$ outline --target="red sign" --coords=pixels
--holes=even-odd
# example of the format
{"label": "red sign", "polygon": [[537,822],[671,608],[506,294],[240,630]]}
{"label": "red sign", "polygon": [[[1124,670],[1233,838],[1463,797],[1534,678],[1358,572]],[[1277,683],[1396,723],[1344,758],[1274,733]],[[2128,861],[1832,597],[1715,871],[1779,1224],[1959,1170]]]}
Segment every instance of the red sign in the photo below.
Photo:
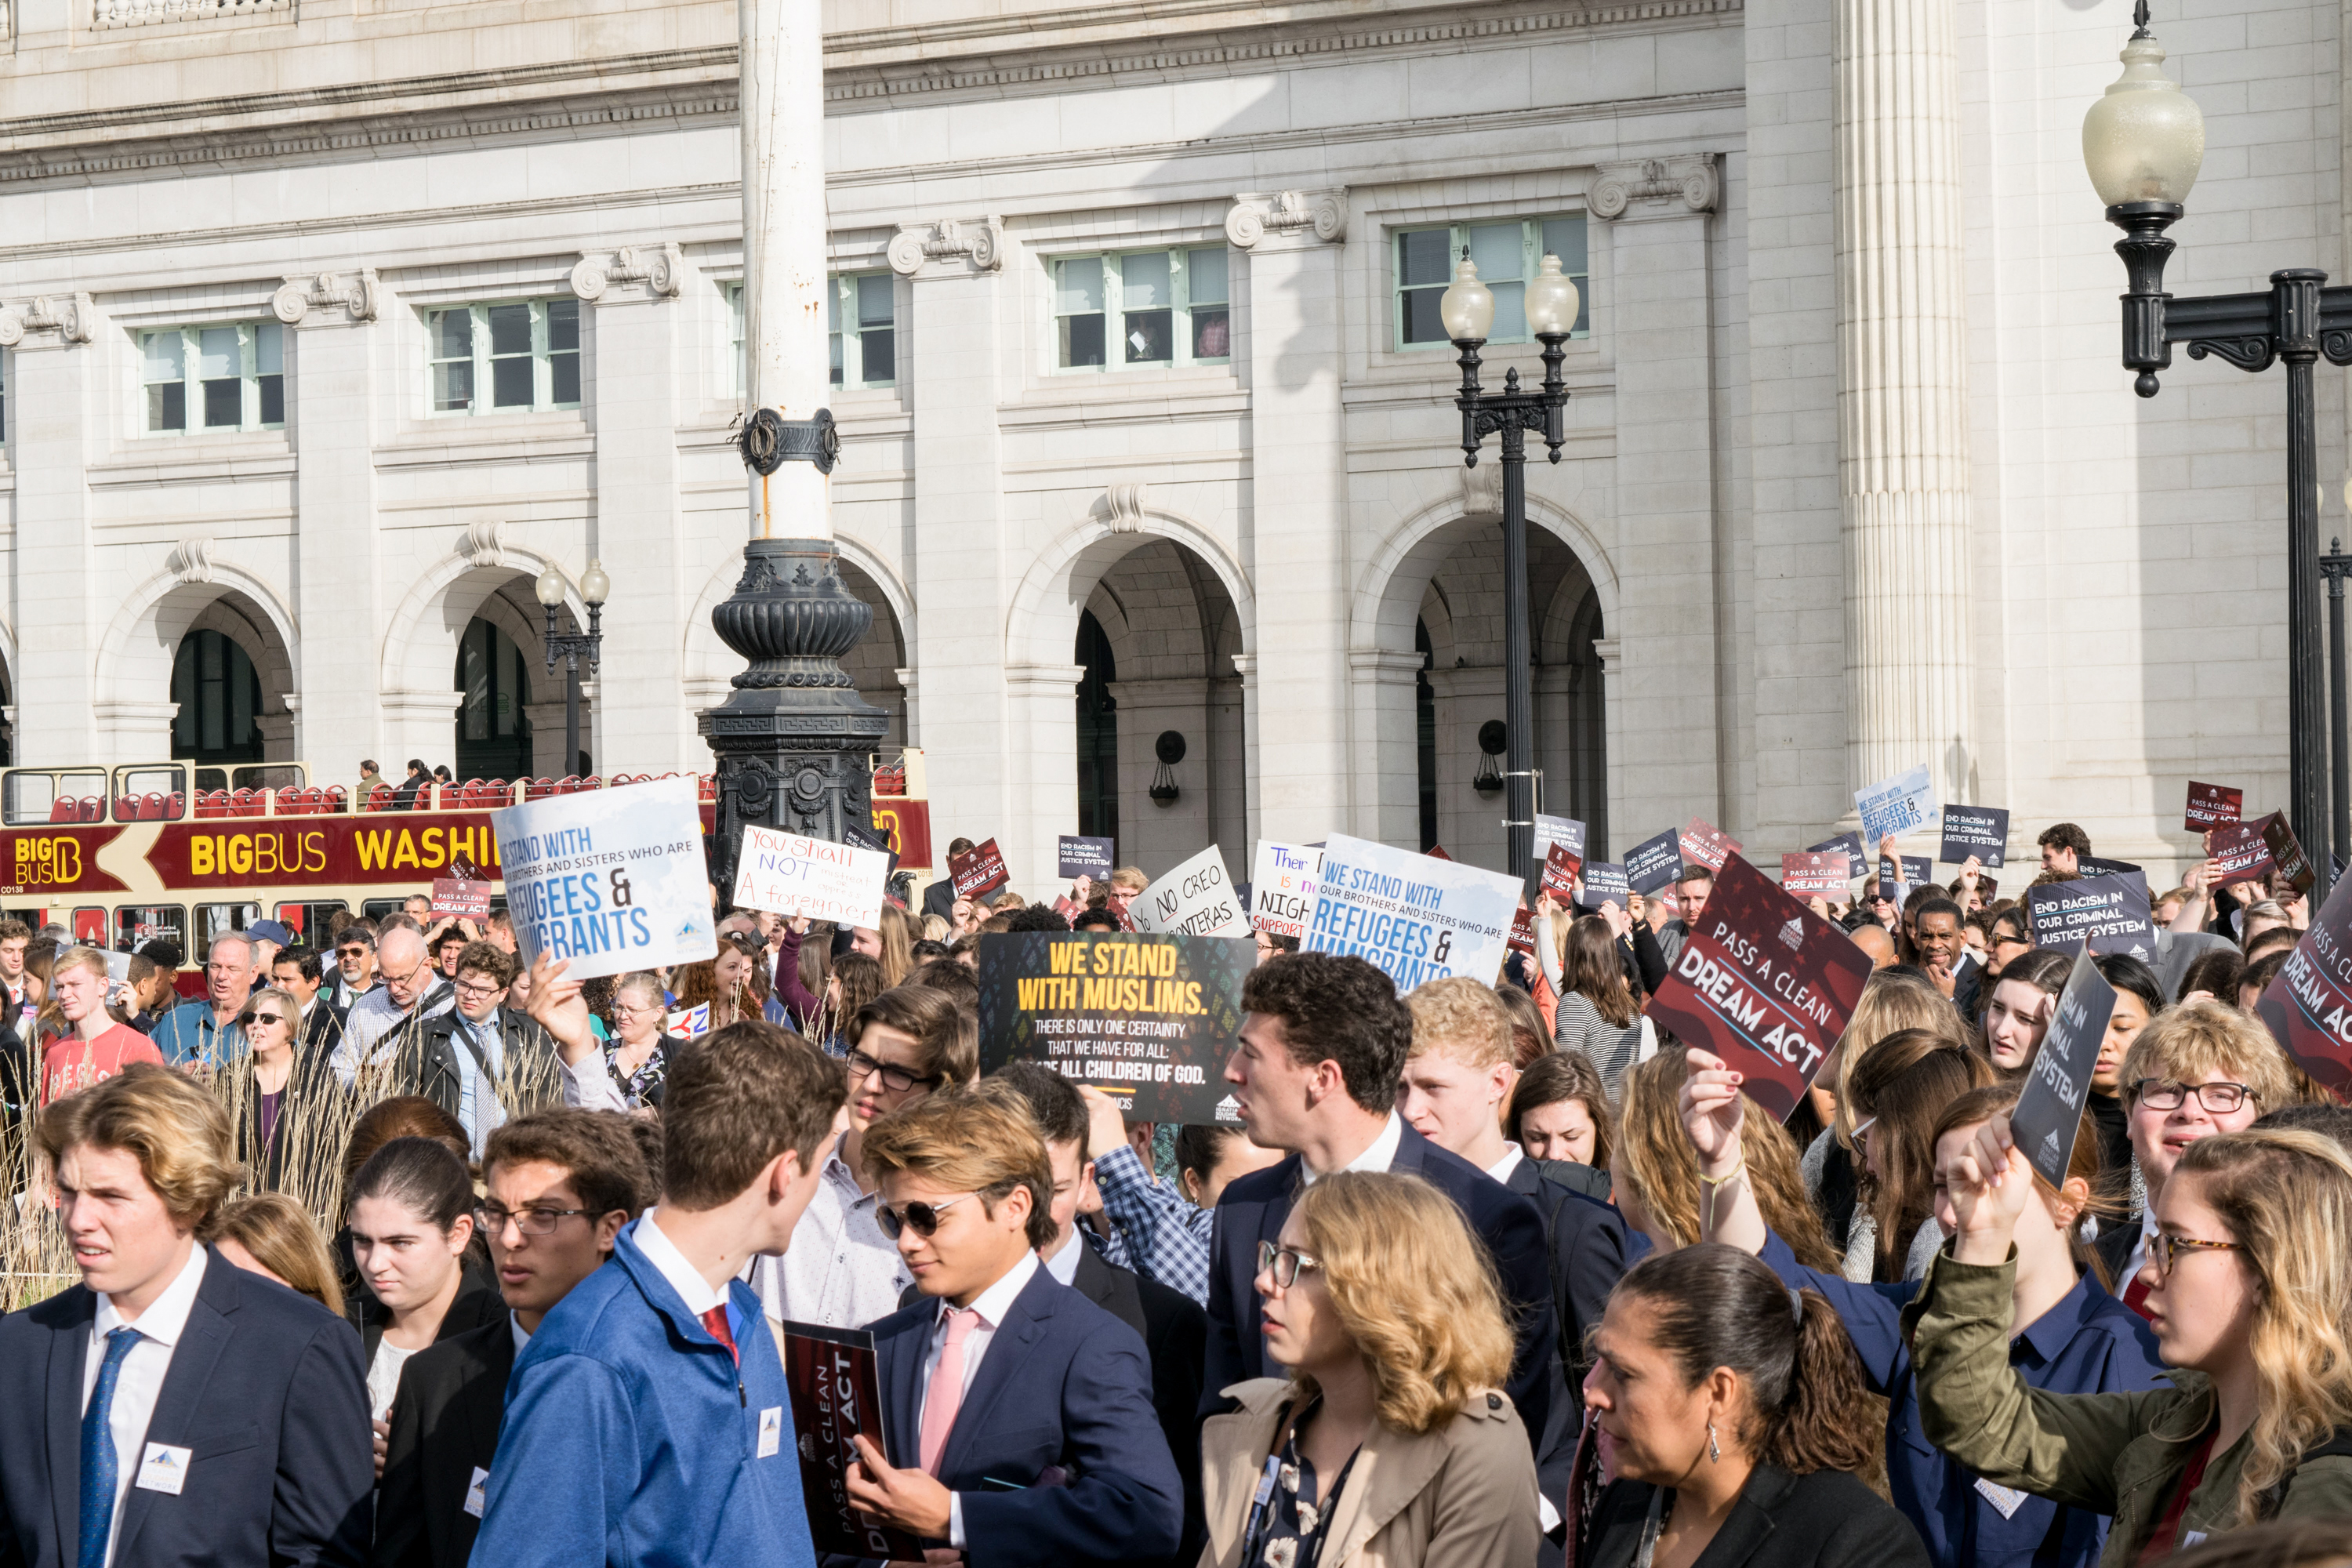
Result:
{"label": "red sign", "polygon": [[435,879],[432,884],[429,915],[435,917],[446,916],[480,921],[488,917],[493,885],[487,881],[458,878]]}
{"label": "red sign", "polygon": [[1696,930],[1691,931],[1675,964],[1649,1005],[1648,1015],[1677,1038],[1712,1052],[1745,1076],[1744,1089],[1772,1115],[1783,1120],[1792,1112],[1847,1024],[1872,971],[1871,961],[1841,927],[1814,914],[1742,859],[1733,857],[1723,866]]}
{"label": "red sign", "polygon": [[846,1487],[847,1469],[859,1461],[853,1440],[862,1435],[878,1449],[885,1447],[884,1410],[879,1393],[878,1359],[871,1331],[787,1321],[782,1338],[809,1532],[820,1552],[871,1559],[921,1560],[922,1542],[851,1506]]}
{"label": "red sign", "polygon": [[1574,898],[1576,880],[1581,870],[1581,858],[1568,852],[1564,846],[1555,843],[1549,849],[1542,870],[1541,889],[1564,900]]}
{"label": "red sign", "polygon": [[165,888],[195,889],[296,884],[357,885],[431,881],[450,868],[453,857],[468,859],[494,882],[499,876],[498,850],[486,813],[466,814],[369,814],[348,818],[304,817],[214,820],[165,824],[146,857]]}
{"label": "red sign", "polygon": [[1842,899],[1847,893],[1851,863],[1843,849],[1831,851],[1783,853],[1781,889],[1798,898],[1822,897]]}
{"label": "red sign", "polygon": [[2338,882],[2326,903],[2257,1004],[2256,1013],[2301,1068],[2341,1099],[2352,1093],[2352,877]]}
{"label": "red sign", "polygon": [[972,898],[1009,885],[1010,878],[996,841],[992,837],[961,854],[950,856],[950,868],[955,898]]}
{"label": "red sign", "polygon": [[127,891],[124,882],[98,868],[98,852],[125,831],[121,826],[95,826],[84,827],[45,826],[0,834],[0,896],[17,897],[35,894],[101,893]]}
{"label": "red sign", "polygon": [[2191,782],[2188,785],[2184,825],[2189,831],[2200,831],[2239,821],[2242,812],[2243,792],[2240,789]]}
{"label": "red sign", "polygon": [[1684,863],[1705,866],[1711,872],[1721,872],[1727,860],[1739,852],[1741,845],[1702,819],[1695,817],[1679,831],[1679,848]]}
{"label": "red sign", "polygon": [[2213,865],[2209,885],[2217,888],[2247,881],[2266,881],[2273,866],[2272,854],[2262,831],[2266,818],[2251,823],[2232,822],[2210,830],[2206,839],[2207,853]]}
{"label": "red sign", "polygon": [[1507,945],[1509,950],[1530,955],[1536,952],[1532,910],[1523,906],[1515,910],[1511,928],[1507,940]]}
{"label": "red sign", "polygon": [[877,797],[871,802],[870,818],[875,831],[888,837],[888,848],[898,856],[898,868],[930,869],[933,863],[928,801],[897,797]]}
{"label": "red sign", "polygon": [[2260,826],[2263,841],[2275,868],[2300,892],[2308,893],[2315,879],[2315,873],[2283,813],[2273,812],[2261,821]]}

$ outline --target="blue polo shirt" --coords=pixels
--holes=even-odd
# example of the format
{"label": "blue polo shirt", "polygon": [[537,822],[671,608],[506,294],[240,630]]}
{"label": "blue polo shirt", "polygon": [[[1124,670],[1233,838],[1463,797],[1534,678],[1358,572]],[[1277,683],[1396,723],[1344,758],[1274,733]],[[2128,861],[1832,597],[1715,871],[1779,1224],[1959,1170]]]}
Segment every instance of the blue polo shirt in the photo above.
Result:
{"label": "blue polo shirt", "polygon": [[[1918,1282],[1863,1286],[1802,1267],[1778,1234],[1769,1234],[1760,1257],[1787,1284],[1816,1289],[1838,1309],[1873,1389],[1891,1401],[1885,1455],[1893,1502],[1916,1527],[1937,1568],[2094,1568],[2103,1550],[2109,1518],[1996,1486],[1930,1444],[1922,1428],[1909,1350],[1901,1331],[1900,1313],[1918,1290]],[[2147,1323],[2084,1273],[2061,1300],[2011,1341],[2011,1363],[2032,1387],[2060,1394],[2131,1392],[2157,1387],[2168,1375]]]}

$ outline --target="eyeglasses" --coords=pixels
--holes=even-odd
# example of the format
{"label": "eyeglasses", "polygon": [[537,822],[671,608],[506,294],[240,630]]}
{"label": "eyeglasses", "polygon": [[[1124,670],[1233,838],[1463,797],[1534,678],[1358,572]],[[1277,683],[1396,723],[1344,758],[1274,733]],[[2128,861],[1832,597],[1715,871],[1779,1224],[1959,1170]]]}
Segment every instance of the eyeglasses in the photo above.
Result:
{"label": "eyeglasses", "polygon": [[1279,1247],[1275,1242],[1260,1241],[1257,1250],[1258,1273],[1270,1275],[1277,1289],[1289,1289],[1302,1269],[1318,1269],[1323,1266],[1319,1260],[1295,1248]]}
{"label": "eyeglasses", "polygon": [[484,1204],[478,1206],[477,1213],[482,1226],[491,1235],[500,1235],[509,1222],[524,1236],[547,1236],[554,1233],[562,1218],[572,1216],[588,1216],[593,1212],[582,1208],[559,1209],[535,1206],[519,1210],[509,1210],[500,1205]]}
{"label": "eyeglasses", "polygon": [[420,963],[404,974],[396,974],[387,967],[380,971],[382,977],[388,985],[404,987],[415,983],[430,972],[430,966],[424,963]]}
{"label": "eyeglasses", "polygon": [[2249,1097],[2259,1102],[2261,1096],[2242,1083],[2212,1082],[2191,1087],[2150,1078],[2141,1079],[2135,1087],[2137,1100],[2151,1109],[2168,1110],[2180,1108],[2192,1091],[2203,1109],[2210,1114],[2228,1114],[2240,1110]]}
{"label": "eyeglasses", "polygon": [[2239,1243],[2211,1241],[2175,1236],[2159,1230],[2149,1239],[2149,1256],[2154,1262],[2159,1278],[2168,1277],[2183,1248],[2192,1251],[2223,1251],[2242,1249]]}
{"label": "eyeglasses", "polygon": [[904,1092],[919,1086],[936,1086],[943,1081],[943,1074],[919,1075],[906,1068],[879,1061],[860,1050],[854,1048],[848,1052],[845,1060],[848,1076],[856,1080],[878,1073],[885,1087],[894,1092]]}
{"label": "eyeglasses", "polygon": [[1868,1145],[1867,1134],[1879,1118],[1873,1116],[1854,1125],[1851,1131],[1850,1136],[1854,1151],[1866,1156]]}
{"label": "eyeglasses", "polygon": [[899,1238],[905,1229],[910,1228],[920,1237],[929,1238],[935,1234],[946,1211],[974,1194],[965,1194],[935,1205],[919,1201],[908,1203],[902,1210],[895,1210],[886,1205],[877,1205],[875,1212],[877,1222],[887,1238],[894,1241]]}
{"label": "eyeglasses", "polygon": [[479,998],[498,994],[506,988],[495,983],[480,984],[469,983],[461,977],[454,983],[454,990],[459,994]]}

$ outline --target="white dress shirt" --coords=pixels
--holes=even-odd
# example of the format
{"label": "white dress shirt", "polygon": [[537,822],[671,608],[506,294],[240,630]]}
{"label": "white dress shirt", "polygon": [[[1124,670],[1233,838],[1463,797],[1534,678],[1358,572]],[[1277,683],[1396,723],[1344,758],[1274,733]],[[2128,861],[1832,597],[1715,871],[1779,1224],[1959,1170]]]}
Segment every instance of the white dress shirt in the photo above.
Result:
{"label": "white dress shirt", "polygon": [[[1341,1169],[1348,1172],[1387,1173],[1391,1166],[1401,1143],[1403,1127],[1401,1118],[1391,1110],[1379,1135],[1361,1152]],[[1302,1159],[1301,1169],[1303,1184],[1311,1185],[1319,1174]]]}
{"label": "white dress shirt", "polygon": [[883,1232],[876,1216],[880,1193],[864,1191],[854,1171],[841,1157],[837,1140],[821,1169],[821,1178],[794,1229],[792,1244],[782,1256],[756,1258],[750,1280],[761,1296],[763,1313],[772,1320],[820,1323],[837,1328],[860,1328],[898,1310],[901,1295],[914,1280],[895,1244]]}
{"label": "white dress shirt", "polygon": [[2147,1263],[2153,1237],[2159,1228],[2154,1217],[2152,1197],[2142,1208],[2139,1237],[2116,1279],[2117,1295],[2126,1289]]}
{"label": "white dress shirt", "polygon": [[633,1239],[697,1320],[712,1308],[728,1305],[728,1291],[711,1285],[656,1226],[652,1209],[646,1212],[635,1224]]}
{"label": "white dress shirt", "polygon": [[[109,1411],[109,1425],[117,1458],[116,1489],[106,1562],[113,1562],[124,1500],[141,1466],[144,1439],[178,1341],[183,1336],[211,1255],[201,1244],[192,1247],[189,1258],[166,1289],[131,1325],[142,1337],[121,1362]],[[81,1409],[86,1412],[105,1360],[108,1335],[125,1322],[110,1298],[100,1294],[96,1308],[90,1343],[86,1352]]]}
{"label": "white dress shirt", "polygon": [[1486,1168],[1486,1173],[1497,1182],[1507,1185],[1509,1176],[1525,1157],[1522,1148],[1515,1142],[1507,1140],[1504,1144],[1505,1154],[1493,1164]]}
{"label": "white dress shirt", "polygon": [[[506,1121],[506,1112],[491,1080],[486,1078],[461,1039],[455,1041],[460,1072],[459,1120],[467,1131],[477,1160],[483,1154],[488,1134]],[[469,1035],[492,1072],[504,1072],[503,1046],[498,1009],[494,1005],[485,1018],[476,1023],[458,1011],[453,1021],[453,1029]]]}
{"label": "white dress shirt", "polygon": [[[1012,1269],[975,1298],[970,1309],[979,1315],[964,1342],[962,1384],[967,1397],[985,1353],[1013,1301],[1042,1266],[1034,1251],[1025,1253]],[[916,1407],[919,1414],[927,1403],[929,1386],[943,1352],[949,1303],[943,1298],[938,1305],[934,1331],[919,1373]],[[950,1493],[950,1545],[960,1549],[966,1547],[960,1493]],[[1074,1237],[1072,1247],[1083,1245]]]}
{"label": "white dress shirt", "polygon": [[1048,1274],[1063,1285],[1075,1288],[1076,1273],[1081,1257],[1086,1249],[1086,1242],[1074,1226],[1057,1251],[1042,1260]]}

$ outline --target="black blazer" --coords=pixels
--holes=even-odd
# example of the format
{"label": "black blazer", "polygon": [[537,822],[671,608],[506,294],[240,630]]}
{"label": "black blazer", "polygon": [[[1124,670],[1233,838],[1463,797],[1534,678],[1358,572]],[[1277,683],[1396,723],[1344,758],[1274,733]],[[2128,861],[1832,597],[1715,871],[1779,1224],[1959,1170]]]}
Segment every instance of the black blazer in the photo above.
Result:
{"label": "black blazer", "polygon": [[[1549,1248],[1542,1217],[1535,1205],[1404,1124],[1391,1172],[1422,1175],[1451,1198],[1487,1249],[1515,1314],[1516,1349],[1507,1388],[1536,1447],[1548,1426],[1552,1389],[1559,1379],[1555,1315],[1551,1303]],[[1221,1391],[1241,1382],[1268,1375],[1254,1284],[1258,1242],[1276,1240],[1300,1187],[1301,1158],[1295,1153],[1274,1166],[1238,1178],[1225,1188],[1214,1214],[1208,1302],[1209,1332],[1202,1416],[1234,1408]]]}
{"label": "black blazer", "polygon": [[[470,1047],[457,1034],[463,1021],[453,1007],[425,1019],[420,1027],[409,1032],[396,1059],[393,1093],[427,1095],[452,1116],[458,1115],[464,1072],[473,1067]],[[551,1039],[525,1014],[501,1006],[497,1015],[502,1049],[499,1075],[501,1083],[516,1080],[533,1087],[541,1104],[560,1104],[562,1089],[557,1054]]]}
{"label": "black blazer", "polygon": [[2104,1221],[2093,1243],[2093,1250],[2108,1269],[2110,1292],[2120,1300],[2132,1283],[2126,1270],[2132,1253],[2137,1247],[2143,1225],[2142,1214],[2135,1212],[2112,1222]]}
{"label": "black blazer", "polygon": [[[356,1565],[365,1561],[372,1524],[373,1478],[363,1365],[356,1335],[317,1303],[211,1253],[184,1334],[173,1352],[145,1440],[192,1449],[189,1469],[177,1495],[130,1486],[114,1541],[113,1568],[171,1568],[215,1563]],[[75,1563],[79,1538],[79,1450],[84,1378],[98,1298],[77,1284],[0,1321],[0,1563],[49,1568]]]}
{"label": "black blazer", "polygon": [[1565,1385],[1570,1392],[1579,1386],[1591,1361],[1585,1348],[1585,1336],[1601,1322],[1611,1292],[1627,1267],[1627,1230],[1617,1210],[1559,1181],[1553,1171],[1582,1169],[1564,1163],[1521,1160],[1511,1171],[1506,1185],[1535,1204],[1546,1225],[1552,1302],[1558,1321],[1558,1351]]}
{"label": "black blazer", "polygon": [[[331,1067],[328,1047],[314,1047],[306,1042],[297,1046],[294,1064],[268,1146],[262,1142],[260,1096],[253,1082],[253,1058],[249,1053],[235,1058],[226,1070],[242,1079],[228,1096],[236,1109],[236,1157],[253,1169],[262,1191],[284,1191],[289,1167],[299,1152],[289,1135],[295,1123],[305,1119],[327,1118],[327,1127],[340,1126],[339,1111],[347,1094]],[[339,1167],[341,1147],[340,1132],[332,1148],[320,1145],[309,1151],[307,1161],[314,1176]]]}
{"label": "black blazer", "polygon": [[[436,1347],[493,1321],[506,1322],[508,1311],[493,1275],[469,1254],[461,1263],[461,1283],[435,1336]],[[346,1313],[362,1338],[363,1365],[372,1364],[390,1317],[362,1282],[347,1294]],[[339,1234],[338,1240],[344,1240],[348,1232]]]}
{"label": "black blazer", "polygon": [[[1928,1568],[1930,1558],[1916,1530],[1903,1515],[1849,1474],[1826,1470],[1798,1478],[1771,1466],[1758,1466],[1714,1539],[1697,1557],[1694,1568]],[[1635,1561],[1654,1488],[1644,1483],[1620,1479],[1602,1492],[1577,1561],[1584,1568],[1628,1568]]]}
{"label": "black blazer", "polygon": [[385,1468],[379,1491],[378,1529],[371,1561],[380,1568],[466,1568],[480,1520],[464,1508],[475,1468],[488,1470],[495,1454],[516,1352],[510,1320],[504,1315],[419,1352],[404,1365],[391,1418]]}

